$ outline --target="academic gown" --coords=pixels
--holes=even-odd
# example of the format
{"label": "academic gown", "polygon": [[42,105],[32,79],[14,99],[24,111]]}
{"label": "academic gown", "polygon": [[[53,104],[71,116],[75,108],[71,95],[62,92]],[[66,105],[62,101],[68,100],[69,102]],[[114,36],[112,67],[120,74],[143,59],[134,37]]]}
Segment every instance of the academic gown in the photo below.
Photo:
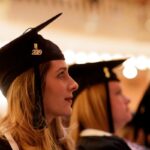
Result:
{"label": "academic gown", "polygon": [[12,150],[12,149],[10,145],[7,140],[4,140],[0,139],[0,150]]}
{"label": "academic gown", "polygon": [[125,141],[120,138],[116,136],[114,136],[106,132],[101,131],[99,130],[91,129],[87,129],[82,132],[81,132],[79,140],[77,143],[76,150],[131,150],[128,146]]}

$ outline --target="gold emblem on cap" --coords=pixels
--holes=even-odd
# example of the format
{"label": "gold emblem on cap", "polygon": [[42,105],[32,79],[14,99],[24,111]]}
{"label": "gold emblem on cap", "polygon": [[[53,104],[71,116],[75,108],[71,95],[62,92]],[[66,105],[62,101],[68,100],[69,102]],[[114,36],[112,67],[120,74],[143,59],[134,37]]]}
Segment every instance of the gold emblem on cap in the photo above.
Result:
{"label": "gold emblem on cap", "polygon": [[42,55],[42,50],[40,49],[38,49],[38,44],[36,43],[34,43],[34,49],[32,51],[32,55]]}
{"label": "gold emblem on cap", "polygon": [[104,73],[106,78],[110,78],[110,73],[108,68],[106,67],[104,67],[103,70]]}

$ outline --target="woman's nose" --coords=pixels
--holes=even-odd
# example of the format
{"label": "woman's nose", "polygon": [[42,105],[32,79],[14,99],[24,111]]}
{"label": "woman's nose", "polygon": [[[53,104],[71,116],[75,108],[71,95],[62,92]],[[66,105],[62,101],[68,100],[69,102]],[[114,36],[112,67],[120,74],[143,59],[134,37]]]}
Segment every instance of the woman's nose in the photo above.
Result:
{"label": "woman's nose", "polygon": [[72,82],[71,86],[72,85],[71,87],[72,91],[76,91],[77,90],[79,86],[77,82],[71,77],[70,77]]}
{"label": "woman's nose", "polygon": [[126,96],[123,97],[125,97],[125,101],[128,105],[131,101],[130,98]]}

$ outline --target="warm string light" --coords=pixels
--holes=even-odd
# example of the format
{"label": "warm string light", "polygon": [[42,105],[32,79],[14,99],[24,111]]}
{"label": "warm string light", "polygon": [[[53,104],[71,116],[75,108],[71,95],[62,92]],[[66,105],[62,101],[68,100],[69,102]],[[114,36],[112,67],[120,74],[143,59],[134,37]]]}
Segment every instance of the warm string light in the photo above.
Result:
{"label": "warm string light", "polygon": [[64,51],[64,53],[66,60],[67,64],[71,65],[72,64],[76,63],[78,64],[90,62],[105,61],[115,59],[124,58],[128,58],[123,64],[122,74],[123,74],[125,78],[131,79],[136,78],[138,74],[138,70],[143,70],[150,69],[150,58],[147,57],[142,55],[138,56],[125,56],[121,54],[114,54],[114,55],[107,53],[100,54],[91,52],[92,53],[78,52],[68,51],[70,50],[66,51]]}

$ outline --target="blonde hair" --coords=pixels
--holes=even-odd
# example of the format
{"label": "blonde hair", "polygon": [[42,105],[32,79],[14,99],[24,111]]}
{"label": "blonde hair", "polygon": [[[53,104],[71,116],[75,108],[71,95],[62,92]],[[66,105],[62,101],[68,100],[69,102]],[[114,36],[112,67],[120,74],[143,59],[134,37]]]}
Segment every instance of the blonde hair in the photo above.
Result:
{"label": "blonde hair", "polygon": [[[5,117],[1,120],[0,125],[0,137],[2,138],[4,133],[9,132],[13,137],[19,146],[20,150],[44,150],[51,149],[56,150],[60,149],[71,150],[71,139],[67,136],[65,136],[65,135],[60,117],[56,118],[46,127],[42,129],[35,129],[33,126],[33,113],[35,100],[34,85],[34,73],[33,69],[30,69],[19,76],[13,81],[7,93],[8,105],[8,111]],[[42,76],[42,88],[44,88],[44,78],[47,71],[48,67],[50,67],[50,63],[45,64],[41,65],[40,71]]]}
{"label": "blonde hair", "polygon": [[72,115],[70,121],[70,128],[72,128],[70,131],[71,136],[72,136],[75,141],[75,143],[78,141],[79,135],[81,131],[87,128],[91,128],[98,129],[106,131],[109,131],[107,114],[106,107],[106,96],[105,85],[103,84],[97,84],[83,90],[78,96],[75,100],[73,107],[73,110]]}

